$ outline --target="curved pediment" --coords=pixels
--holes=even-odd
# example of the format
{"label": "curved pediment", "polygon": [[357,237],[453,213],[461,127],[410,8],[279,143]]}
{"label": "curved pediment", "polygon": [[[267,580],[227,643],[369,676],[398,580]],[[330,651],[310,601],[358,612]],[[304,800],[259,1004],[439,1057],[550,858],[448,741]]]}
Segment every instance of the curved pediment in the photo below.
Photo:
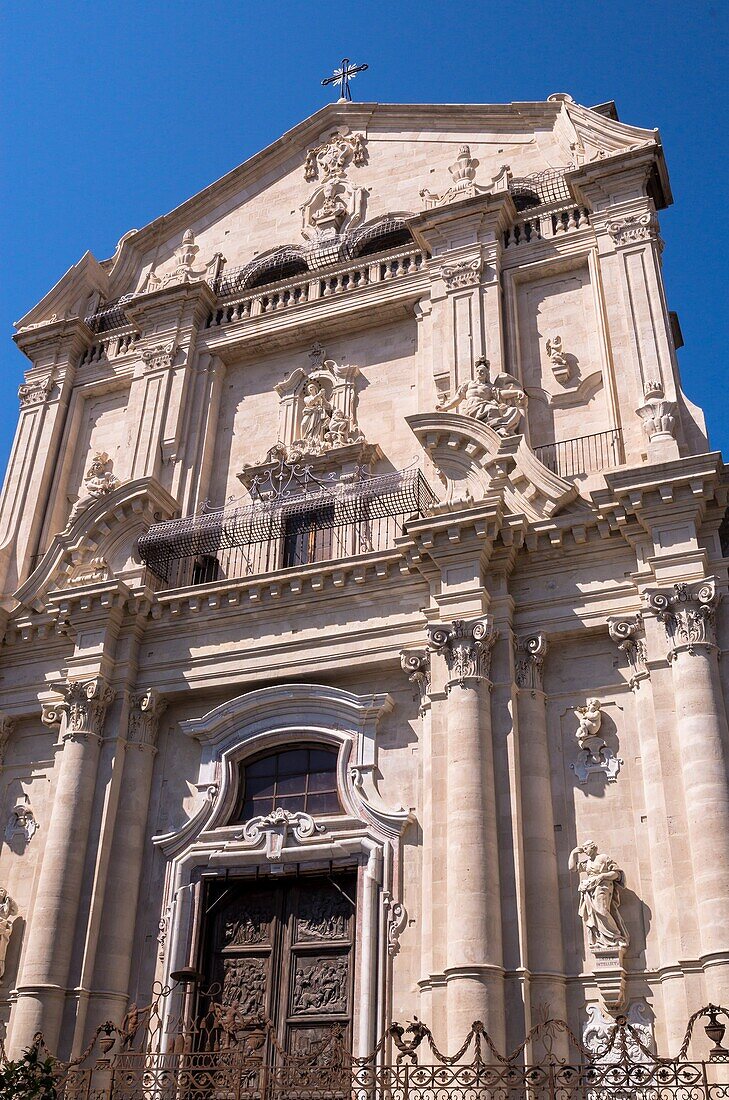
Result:
{"label": "curved pediment", "polygon": [[119,578],[132,588],[141,581],[144,568],[135,551],[137,540],[153,523],[172,518],[178,510],[177,501],[153,478],[146,477],[127,482],[92,502],[80,512],[64,531],[54,536],[49,547],[34,571],[15,593],[15,597],[22,606],[38,611],[43,610],[47,593],[71,588],[76,589]]}
{"label": "curved pediment", "polygon": [[551,518],[577,496],[576,486],[548,469],[533,453],[523,436],[501,436],[481,421],[458,413],[431,412],[408,417],[407,422],[432,461],[439,477],[446,489],[444,507],[449,508],[478,502],[495,493],[502,493],[506,510],[513,514],[522,514],[535,521]]}

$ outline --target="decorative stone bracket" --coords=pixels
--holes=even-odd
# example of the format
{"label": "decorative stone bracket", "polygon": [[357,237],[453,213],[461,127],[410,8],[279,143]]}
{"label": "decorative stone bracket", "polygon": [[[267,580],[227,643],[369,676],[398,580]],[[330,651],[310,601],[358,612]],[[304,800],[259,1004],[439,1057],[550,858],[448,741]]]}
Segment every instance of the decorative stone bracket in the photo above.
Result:
{"label": "decorative stone bracket", "polygon": [[617,645],[619,650],[626,655],[631,669],[630,686],[634,689],[638,688],[641,681],[649,677],[649,673],[646,664],[646,650],[644,636],[642,616],[639,612],[633,615],[614,616],[608,617],[608,628],[610,637]]}
{"label": "decorative stone bracket", "polygon": [[388,891],[383,891],[382,902],[387,918],[387,943],[388,953],[392,958],[400,952],[400,936],[407,925],[408,918],[406,909],[402,903],[395,900],[392,894]]}
{"label": "decorative stone bracket", "polygon": [[236,840],[242,840],[246,846],[254,848],[265,842],[265,856],[271,862],[280,862],[288,834],[291,831],[298,842],[303,842],[325,831],[324,826],[317,824],[311,816],[300,811],[292,812],[282,808],[275,808],[269,815],[253,817],[246,822],[242,831],[236,835]]}

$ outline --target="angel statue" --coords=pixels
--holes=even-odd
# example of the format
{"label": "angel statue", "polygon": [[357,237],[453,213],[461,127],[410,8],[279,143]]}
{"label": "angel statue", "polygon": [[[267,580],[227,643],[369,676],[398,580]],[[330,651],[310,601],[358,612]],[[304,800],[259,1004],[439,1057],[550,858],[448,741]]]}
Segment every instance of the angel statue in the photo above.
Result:
{"label": "angel statue", "polygon": [[585,706],[575,708],[574,713],[578,720],[579,726],[576,735],[581,748],[589,749],[598,736],[602,721],[601,704],[599,698],[589,697]]}
{"label": "angel statue", "polygon": [[492,383],[490,376],[490,362],[484,357],[480,357],[476,364],[476,377],[459,387],[453,400],[437,405],[437,411],[449,411],[464,402],[463,413],[479,420],[503,435],[511,434],[516,428],[521,418],[526,402],[526,396],[516,378],[506,373],[498,374]]}
{"label": "angel statue", "polygon": [[593,949],[617,950],[629,946],[630,938],[619,911],[620,903],[620,889],[625,883],[624,873],[609,856],[599,853],[597,846],[593,841],[589,841],[571,851],[568,864],[570,870],[579,872],[581,876],[579,887],[580,902],[578,911],[587,931],[589,946]]}
{"label": "angel statue", "polygon": [[73,522],[79,513],[91,504],[95,500],[107,495],[115,490],[121,483],[117,477],[112,473],[113,461],[106,451],[101,451],[94,454],[90,465],[84,477],[81,492],[71,511],[68,522],[68,527]]}

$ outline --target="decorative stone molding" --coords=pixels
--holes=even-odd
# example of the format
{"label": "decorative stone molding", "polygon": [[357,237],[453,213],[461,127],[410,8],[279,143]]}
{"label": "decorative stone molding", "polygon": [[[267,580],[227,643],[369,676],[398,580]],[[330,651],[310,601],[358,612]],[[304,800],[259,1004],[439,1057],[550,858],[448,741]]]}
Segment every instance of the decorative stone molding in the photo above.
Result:
{"label": "decorative stone molding", "polygon": [[464,259],[451,264],[444,264],[441,271],[447,292],[466,287],[478,286],[480,282],[482,267],[481,257],[471,259]]}
{"label": "decorative stone molding", "polygon": [[443,194],[436,194],[423,187],[420,192],[426,210],[448,205],[454,202],[495,191],[506,190],[511,178],[510,166],[503,165],[498,174],[493,178],[489,187],[477,185],[474,181],[479,162],[471,156],[470,146],[464,144],[460,147],[456,160],[448,167],[453,183]]}
{"label": "decorative stone molding", "polygon": [[80,512],[87,508],[92,502],[113,492],[121,483],[113,473],[113,461],[106,451],[100,451],[95,453],[85,476],[80,496],[72,508],[67,525],[68,530]]}
{"label": "decorative stone molding", "polygon": [[223,255],[217,252],[204,268],[195,269],[193,265],[199,251],[192,230],[188,229],[183,235],[182,242],[176,253],[174,270],[160,277],[153,268],[148,274],[137,294],[149,293],[172,286],[206,281],[211,284],[215,283],[224,262]]}
{"label": "decorative stone molding", "polygon": [[715,610],[719,600],[714,577],[692,583],[679,582],[673,585],[672,589],[657,590],[646,593],[649,605],[664,626],[669,644],[669,660],[673,660],[678,652],[685,651],[693,654],[697,647],[716,647],[715,624]]}
{"label": "decorative stone molding", "polygon": [[129,712],[127,741],[131,744],[155,747],[157,740],[159,721],[167,705],[166,699],[155,688],[149,688],[145,692],[133,696]]}
{"label": "decorative stone molding", "polygon": [[483,356],[477,360],[475,367],[475,378],[459,387],[453,399],[444,401],[437,406],[436,412],[446,412],[458,406],[463,402],[463,414],[486,424],[500,435],[510,435],[516,431],[526,406],[527,398],[517,379],[510,374],[501,373],[492,381],[490,377],[490,362]]}
{"label": "decorative stone molding", "polygon": [[24,840],[28,844],[38,830],[39,826],[27,794],[22,794],[18,799],[10,812],[5,831],[5,839],[10,844],[16,836],[21,836]]}
{"label": "decorative stone molding", "polygon": [[12,716],[8,715],[4,713],[0,713],[0,769],[4,762],[5,754],[10,737],[16,724],[16,719]]}
{"label": "decorative stone molding", "polygon": [[0,980],[3,976],[5,971],[5,963],[8,945],[12,931],[13,924],[18,914],[18,908],[6,889],[0,886]]}
{"label": "decorative stone molding", "polygon": [[387,926],[387,947],[388,953],[392,958],[400,952],[400,936],[407,925],[407,912],[403,904],[395,900],[392,894],[388,891],[383,891],[382,902],[386,914]]}
{"label": "decorative stone molding", "polygon": [[145,372],[160,369],[167,369],[171,366],[177,351],[178,344],[174,340],[163,344],[150,345],[141,349],[139,353],[144,365]]}
{"label": "decorative stone molding", "polygon": [[[629,1027],[623,1033],[625,1037],[627,1060],[635,1064],[646,1063],[651,1060],[645,1050],[655,1051],[655,1043],[653,1026],[645,1002],[633,1002],[625,1015]],[[616,1024],[615,1019],[605,1015],[597,1004],[586,1005],[587,1020],[582,1029],[582,1041],[584,1046],[594,1053],[604,1050],[608,1044]],[[610,1050],[603,1056],[595,1060],[598,1065],[608,1065],[620,1062],[623,1057],[623,1051],[619,1042],[615,1042]]]}
{"label": "decorative stone molding", "polygon": [[617,246],[622,246],[654,239],[662,250],[663,244],[659,232],[659,223],[654,214],[646,212],[638,215],[629,215],[609,220],[606,226],[608,234]]}
{"label": "decorative stone molding", "polygon": [[585,784],[592,773],[603,773],[609,782],[615,782],[623,761],[612,753],[599,733],[602,721],[601,704],[599,699],[592,697],[587,699],[585,706],[575,708],[574,713],[578,720],[579,726],[576,735],[581,751],[576,763],[570,765],[579,781]]}
{"label": "decorative stone molding", "polygon": [[402,669],[408,676],[409,682],[414,685],[417,693],[415,697],[419,699],[419,712],[421,716],[426,712],[430,704],[430,655],[428,651],[402,651],[400,655]]}
{"label": "decorative stone molding", "polygon": [[589,841],[577,847],[569,855],[568,868],[580,874],[579,894],[580,898],[578,911],[585,929],[588,945],[594,956],[594,977],[607,1008],[613,1012],[623,1004],[625,986],[624,953],[630,942],[630,937],[620,914],[620,889],[625,883],[624,873],[609,856],[599,853],[595,842]]}
{"label": "decorative stone molding", "polygon": [[610,638],[617,644],[619,650],[626,655],[631,669],[630,686],[635,689],[639,687],[640,681],[647,678],[649,674],[646,664],[646,650],[642,615],[638,611],[635,615],[612,616],[607,619]]}
{"label": "decorative stone molding", "polygon": [[297,841],[303,842],[325,831],[324,826],[317,824],[311,816],[300,811],[292,812],[282,808],[275,808],[269,815],[253,817],[246,822],[241,833],[236,835],[236,839],[243,841],[246,846],[255,847],[265,840],[265,856],[271,862],[280,862],[288,833],[292,832]]}
{"label": "decorative stone molding", "polygon": [[645,404],[635,411],[643,422],[643,427],[650,442],[674,439],[678,420],[678,409],[676,403],[665,399],[663,384],[657,381],[649,381],[646,385],[644,390]]}
{"label": "decorative stone molding", "polygon": [[48,398],[54,386],[54,381],[52,373],[44,378],[21,384],[18,390],[18,396],[21,408],[26,407],[45,402]]}
{"label": "decorative stone molding", "polygon": [[472,621],[454,620],[451,625],[432,624],[428,626],[428,643],[431,651],[443,654],[447,663],[449,674],[446,688],[448,692],[455,683],[463,688],[468,680],[489,680],[492,650],[498,634],[490,619],[484,617]]}
{"label": "decorative stone molding", "polygon": [[521,689],[529,690],[534,694],[543,691],[543,666],[548,647],[547,636],[542,630],[534,633],[520,637],[516,642],[516,658],[515,681],[517,686]]}
{"label": "decorative stone molding", "polygon": [[166,950],[167,937],[169,929],[170,913],[170,907],[168,904],[158,922],[158,932],[157,936],[158,948],[158,960],[164,961]]}
{"label": "decorative stone molding", "polygon": [[64,702],[43,704],[42,722],[49,726],[58,725],[65,715],[66,725],[63,734],[64,741],[72,738],[94,736],[100,738],[107,710],[114,697],[114,692],[102,677],[98,676],[87,681],[63,681],[54,685],[54,689],[64,696]]}
{"label": "decorative stone molding", "polygon": [[350,163],[359,168],[366,163],[366,137],[360,133],[351,133],[348,127],[343,126],[331,132],[329,138],[317,146],[307,150],[304,169],[304,175],[307,182],[313,182],[321,176],[325,179],[343,177]]}
{"label": "decorative stone molding", "polygon": [[555,379],[563,385],[567,383],[570,379],[572,374],[572,370],[570,362],[563,349],[562,338],[560,335],[556,335],[546,340],[546,351]]}

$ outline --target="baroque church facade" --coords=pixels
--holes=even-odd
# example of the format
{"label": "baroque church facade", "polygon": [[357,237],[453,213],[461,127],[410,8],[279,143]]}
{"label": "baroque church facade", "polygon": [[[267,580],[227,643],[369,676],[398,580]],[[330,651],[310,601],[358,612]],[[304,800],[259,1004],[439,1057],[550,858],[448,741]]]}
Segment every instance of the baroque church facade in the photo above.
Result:
{"label": "baroque church facade", "polygon": [[331,104],[169,214],[123,236],[110,260],[86,253],[18,324],[16,342],[29,360],[1,508],[0,1015],[11,1054],[25,1049],[39,1030],[62,1057],[80,1053],[97,1026],[147,1002],[156,983],[167,989],[164,1018],[215,983],[222,1004],[243,1016],[266,1015],[289,1050],[340,1023],[357,1053],[369,1051],[392,1019],[424,1019],[444,1049],[455,1049],[478,1018],[501,1049],[515,1047],[547,1009],[578,1032],[628,1014],[663,1048],[679,1045],[687,1017],[702,1004],[729,1002],[729,784],[727,776],[727,578],[720,537],[728,493],[721,457],[709,448],[702,414],[681,390],[677,360],[681,331],[664,295],[658,213],[673,201],[659,132],[621,123],[612,103],[589,109],[560,93],[540,102],[495,106]]}

